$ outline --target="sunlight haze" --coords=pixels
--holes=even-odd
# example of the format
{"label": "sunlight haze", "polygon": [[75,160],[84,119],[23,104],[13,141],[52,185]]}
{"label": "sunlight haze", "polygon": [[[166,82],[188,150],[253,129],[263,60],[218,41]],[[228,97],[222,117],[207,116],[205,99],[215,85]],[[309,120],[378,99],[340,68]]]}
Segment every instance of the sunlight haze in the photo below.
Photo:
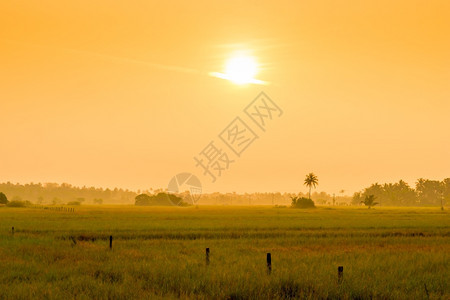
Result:
{"label": "sunlight haze", "polygon": [[[317,190],[350,195],[373,183],[396,182],[402,178],[412,186],[419,177],[442,180],[450,175],[450,1],[186,1],[2,1],[0,24],[0,182],[66,182],[79,186],[117,187],[133,189],[165,188],[174,175],[185,171],[196,174],[207,192],[308,192],[302,181],[307,173],[313,172],[320,178]],[[238,157],[223,144],[219,144],[235,162],[213,182],[193,160],[211,141],[221,142],[219,134],[237,117],[241,117],[259,137]],[[283,111],[263,130],[246,117],[244,110],[262,91]],[[241,51],[245,56],[232,56]]]}

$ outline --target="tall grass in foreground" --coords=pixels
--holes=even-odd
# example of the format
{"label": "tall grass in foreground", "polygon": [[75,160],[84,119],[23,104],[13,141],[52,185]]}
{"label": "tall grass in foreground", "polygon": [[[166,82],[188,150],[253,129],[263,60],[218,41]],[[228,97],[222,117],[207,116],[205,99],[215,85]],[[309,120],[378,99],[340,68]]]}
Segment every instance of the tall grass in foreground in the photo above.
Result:
{"label": "tall grass in foreground", "polygon": [[[300,210],[263,207],[251,208],[155,208],[111,207],[82,207],[74,214],[28,209],[0,208],[0,298],[97,299],[177,298],[220,299],[280,299],[293,298],[324,299],[446,299],[450,297],[449,286],[450,221],[448,213],[430,209],[328,209]],[[269,251],[272,255],[272,272],[269,276],[266,271],[266,255]],[[344,280],[340,285],[337,281],[337,268],[344,265]],[[211,248],[210,265],[205,264],[205,247]],[[109,249],[109,234],[114,235],[113,250]],[[10,234],[10,226],[15,226],[15,235]]]}

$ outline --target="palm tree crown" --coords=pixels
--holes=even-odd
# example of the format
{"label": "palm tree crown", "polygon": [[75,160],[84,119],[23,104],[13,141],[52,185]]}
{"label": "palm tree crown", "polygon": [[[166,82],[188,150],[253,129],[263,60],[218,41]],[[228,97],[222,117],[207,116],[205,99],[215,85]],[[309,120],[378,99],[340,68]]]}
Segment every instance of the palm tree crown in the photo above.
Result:
{"label": "palm tree crown", "polygon": [[364,201],[361,201],[361,203],[365,204],[369,209],[374,206],[378,204],[378,202],[375,202],[376,197],[373,195],[369,195],[365,197]]}
{"label": "palm tree crown", "polygon": [[318,184],[318,177],[313,173],[309,173],[306,177],[304,181],[304,185],[309,187],[309,199],[311,199],[311,188],[313,187],[315,188]]}

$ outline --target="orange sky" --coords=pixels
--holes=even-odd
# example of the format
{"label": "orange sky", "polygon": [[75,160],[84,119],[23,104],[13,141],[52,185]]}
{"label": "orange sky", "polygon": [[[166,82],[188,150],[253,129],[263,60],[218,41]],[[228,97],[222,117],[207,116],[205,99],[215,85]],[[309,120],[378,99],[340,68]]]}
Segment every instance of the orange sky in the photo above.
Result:
{"label": "orange sky", "polygon": [[[207,191],[306,191],[302,184],[305,174],[313,172],[319,176],[319,189],[332,193],[344,189],[349,194],[374,182],[389,182],[403,179],[412,184],[418,178],[442,179],[450,176],[450,1],[412,1],[246,1],[7,1],[0,1],[0,181],[21,182],[67,182],[78,185],[143,189],[166,186],[171,177],[180,172],[192,172],[199,177]],[[214,184],[195,165],[193,158],[227,126],[263,90],[285,111],[270,126]],[[236,50],[250,51],[261,66],[257,79],[272,82],[269,86],[253,85],[239,86],[225,80],[208,76],[208,72],[221,72],[227,58]]]}

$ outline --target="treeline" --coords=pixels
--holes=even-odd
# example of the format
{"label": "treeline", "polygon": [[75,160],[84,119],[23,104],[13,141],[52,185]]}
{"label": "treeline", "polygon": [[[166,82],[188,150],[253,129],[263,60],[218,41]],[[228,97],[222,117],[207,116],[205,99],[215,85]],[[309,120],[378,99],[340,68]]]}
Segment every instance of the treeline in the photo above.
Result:
{"label": "treeline", "polygon": [[[56,205],[72,203],[87,204],[135,204],[135,197],[141,194],[146,194],[150,196],[167,191],[163,189],[154,189],[133,191],[116,188],[116,189],[88,187],[78,187],[70,184],[46,183],[15,184],[8,182],[6,183],[0,183],[0,191],[6,195],[9,201],[28,201],[35,204],[50,205]],[[216,193],[202,194],[197,200],[197,204],[210,205],[291,205],[292,197],[308,197],[308,193],[246,193],[242,194],[234,193]],[[316,204],[325,205],[346,205],[350,203],[351,197],[341,195],[336,197],[324,192],[315,192],[311,195]],[[178,195],[187,203],[193,203],[188,193],[182,193]]]}
{"label": "treeline", "polygon": [[442,181],[424,179],[422,178],[417,180],[414,188],[410,187],[407,183],[401,180],[397,183],[373,184],[360,192],[355,193],[352,200],[352,204],[358,204],[365,199],[365,196],[374,195],[379,205],[388,206],[438,206],[445,205],[450,199],[450,178],[447,178]]}
{"label": "treeline", "polygon": [[8,182],[6,183],[0,183],[0,191],[7,195],[9,201],[29,201],[38,204],[50,204],[54,205],[78,202],[79,203],[93,204],[112,203],[133,203],[137,193],[132,191],[115,188],[116,189],[88,187],[78,187],[65,183],[61,184],[53,183],[45,183],[16,184]]}
{"label": "treeline", "polygon": [[[156,195],[165,190],[161,189],[140,191],[135,192],[125,189],[113,188],[77,187],[70,184],[44,183],[16,184],[8,182],[0,184],[0,191],[7,196],[9,201],[29,201],[36,204],[51,205],[66,204],[70,202],[78,202],[82,204],[99,204],[103,203],[120,204],[135,204],[135,197],[140,194]],[[398,183],[373,184],[360,192],[354,193],[353,198],[342,195],[333,195],[323,192],[314,192],[311,198],[317,205],[345,205],[350,204],[359,205],[366,196],[374,195],[377,202],[384,206],[439,206],[443,203],[450,203],[450,177],[442,181],[422,179],[416,181],[415,187],[411,187],[401,179]],[[246,193],[242,194],[234,193],[211,193],[202,195],[198,200],[198,204],[211,205],[290,205],[293,197],[308,197],[307,193]],[[190,203],[189,195],[183,193],[179,195],[185,202]]]}

